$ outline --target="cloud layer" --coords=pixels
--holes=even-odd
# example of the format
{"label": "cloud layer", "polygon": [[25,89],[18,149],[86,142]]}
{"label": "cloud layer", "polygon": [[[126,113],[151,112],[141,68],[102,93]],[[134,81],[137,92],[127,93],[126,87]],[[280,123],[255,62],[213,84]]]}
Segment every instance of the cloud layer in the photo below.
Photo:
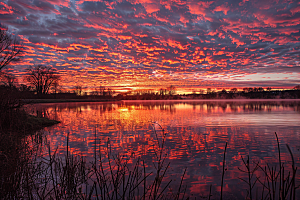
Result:
{"label": "cloud layer", "polygon": [[175,0],[171,1],[157,0],[89,1],[75,0],[7,0],[0,3],[0,20],[2,24],[8,26],[13,33],[19,36],[24,46],[24,56],[22,61],[13,69],[21,74],[28,65],[41,64],[50,65],[58,69],[63,76],[62,84],[67,87],[71,87],[77,84],[95,87],[102,85],[135,88],[156,88],[165,87],[172,84],[183,90],[187,88],[210,87],[233,87],[256,86],[289,87],[300,83],[300,2],[285,0],[250,0],[205,1],[187,0]]}

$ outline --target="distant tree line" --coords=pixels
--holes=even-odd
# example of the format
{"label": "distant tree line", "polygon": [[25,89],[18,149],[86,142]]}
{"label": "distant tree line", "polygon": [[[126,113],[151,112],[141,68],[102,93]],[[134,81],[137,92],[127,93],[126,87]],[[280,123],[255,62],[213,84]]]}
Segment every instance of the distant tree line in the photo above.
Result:
{"label": "distant tree line", "polygon": [[176,87],[172,85],[169,86],[165,88],[161,88],[157,91],[153,90],[154,89],[148,90],[144,90],[146,89],[140,90],[136,90],[131,92],[120,94],[119,94],[114,98],[121,100],[161,100],[176,99],[180,99],[180,95],[176,95]]}
{"label": "distant tree line", "polygon": [[300,98],[300,86],[298,85],[293,88],[294,89],[286,90],[279,90],[273,89],[270,87],[265,88],[261,87],[246,87],[241,90],[243,91],[240,91],[236,88],[231,88],[230,90],[222,89],[223,90],[217,92],[208,87],[205,95],[202,91],[202,93],[194,93],[189,95],[185,95],[185,98],[200,99],[286,99],[290,98],[291,99],[295,99]]}

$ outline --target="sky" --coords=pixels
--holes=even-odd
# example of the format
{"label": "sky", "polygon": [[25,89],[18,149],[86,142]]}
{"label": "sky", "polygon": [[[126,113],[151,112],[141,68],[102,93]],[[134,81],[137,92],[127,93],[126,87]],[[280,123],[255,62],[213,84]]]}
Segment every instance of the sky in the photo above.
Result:
{"label": "sky", "polygon": [[291,88],[300,84],[300,2],[296,0],[229,0],[225,1],[173,0],[92,0],[88,1],[80,0],[1,0],[0,5],[0,22],[9,28],[9,31],[18,37],[24,49],[21,61],[11,65],[9,70],[16,74],[20,80],[27,67],[40,64],[50,66],[57,69],[61,76],[60,84],[62,88],[69,89],[75,86],[81,86],[89,90],[102,86],[106,86],[118,91],[165,88],[171,85],[175,86],[180,94],[207,88],[216,89],[238,87],[236,88],[252,87]]}

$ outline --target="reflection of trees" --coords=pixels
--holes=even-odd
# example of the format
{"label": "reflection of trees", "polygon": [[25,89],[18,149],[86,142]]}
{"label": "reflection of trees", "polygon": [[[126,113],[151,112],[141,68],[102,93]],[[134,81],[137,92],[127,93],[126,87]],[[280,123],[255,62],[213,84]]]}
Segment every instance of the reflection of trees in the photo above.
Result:
{"label": "reflection of trees", "polygon": [[238,112],[239,110],[255,112],[264,110],[271,111],[275,109],[284,108],[291,108],[299,112],[300,102],[298,101],[255,101],[251,102],[243,101],[234,101],[230,102],[222,101],[205,101],[185,102],[159,101],[151,101],[149,102],[135,102],[109,103],[66,103],[52,104],[27,108],[28,111],[33,114],[40,117],[45,117],[53,119],[58,120],[57,114],[65,110],[71,111],[77,113],[81,113],[85,110],[96,110],[101,113],[108,112],[112,111],[118,108],[125,108],[129,110],[154,110],[158,109],[161,111],[166,111],[172,113],[176,113],[177,106],[182,105],[191,105],[194,110],[199,109],[205,112],[211,113],[215,109],[219,108],[225,113],[229,108],[231,112]]}
{"label": "reflection of trees", "polygon": [[177,110],[175,110],[175,105],[173,104],[168,104],[166,105],[159,105],[159,109],[162,111],[170,111],[168,112],[173,113]]}
{"label": "reflection of trees", "polygon": [[31,106],[27,106],[26,110],[30,113],[39,117],[44,117],[56,120],[58,120],[57,114],[62,112],[65,110],[71,111],[77,113],[81,113],[85,110],[96,110],[102,112],[112,111],[115,108],[109,103],[105,103],[101,104],[97,103],[57,103],[55,104],[41,105]]}
{"label": "reflection of trees", "polygon": [[214,108],[216,105],[212,103],[207,103],[207,112],[209,113],[213,112],[211,111],[215,109]]}
{"label": "reflection of trees", "polygon": [[126,108],[129,110],[133,109],[138,110],[153,110],[158,109],[163,111],[167,111],[174,112],[179,105],[191,105],[194,109],[198,108],[202,110],[206,107],[209,112],[217,108],[219,108],[225,111],[230,107],[230,110],[235,112],[239,110],[248,111],[259,111],[266,110],[270,111],[274,109],[283,108],[292,108],[299,111],[300,102],[298,101],[248,101],[231,101],[233,102],[219,101],[183,102],[161,101],[152,101],[148,102],[133,102],[111,103],[65,103],[53,104],[38,106],[34,106],[37,108],[30,108],[36,110],[31,113],[39,113],[38,116],[49,117],[52,115],[49,111],[49,108],[53,112],[60,112],[66,109],[70,111],[81,113],[84,110],[96,110],[102,112],[112,111],[118,107],[121,108]]}
{"label": "reflection of trees", "polygon": [[238,110],[239,107],[240,106],[233,103],[230,104],[230,109],[235,112]]}
{"label": "reflection of trees", "polygon": [[225,104],[221,104],[220,107],[222,108],[223,112],[225,112],[227,107],[227,105]]}

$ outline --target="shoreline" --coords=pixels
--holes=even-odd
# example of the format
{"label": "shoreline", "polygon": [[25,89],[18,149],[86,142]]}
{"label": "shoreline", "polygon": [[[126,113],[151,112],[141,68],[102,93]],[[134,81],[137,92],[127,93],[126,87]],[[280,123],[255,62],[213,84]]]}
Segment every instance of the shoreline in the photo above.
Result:
{"label": "shoreline", "polygon": [[250,101],[248,102],[261,101],[277,101],[275,102],[282,101],[300,101],[300,99],[246,99],[242,98],[240,99],[236,98],[238,99],[168,99],[162,100],[164,99],[158,100],[124,100],[104,99],[23,99],[22,102],[26,104],[30,104],[51,103],[75,103],[77,102],[82,103],[97,102],[101,103],[120,102],[171,102],[220,102],[224,102],[241,101],[245,102]]}
{"label": "shoreline", "polygon": [[55,125],[61,123],[60,121],[54,120],[44,117],[39,117],[29,114],[27,115],[27,119],[24,121],[26,124],[27,131],[33,131],[33,132],[41,130],[47,127],[50,127]]}
{"label": "shoreline", "polygon": [[26,104],[31,104],[48,103],[60,103],[83,102],[113,102],[120,101],[122,100],[106,99],[22,99],[21,101]]}

